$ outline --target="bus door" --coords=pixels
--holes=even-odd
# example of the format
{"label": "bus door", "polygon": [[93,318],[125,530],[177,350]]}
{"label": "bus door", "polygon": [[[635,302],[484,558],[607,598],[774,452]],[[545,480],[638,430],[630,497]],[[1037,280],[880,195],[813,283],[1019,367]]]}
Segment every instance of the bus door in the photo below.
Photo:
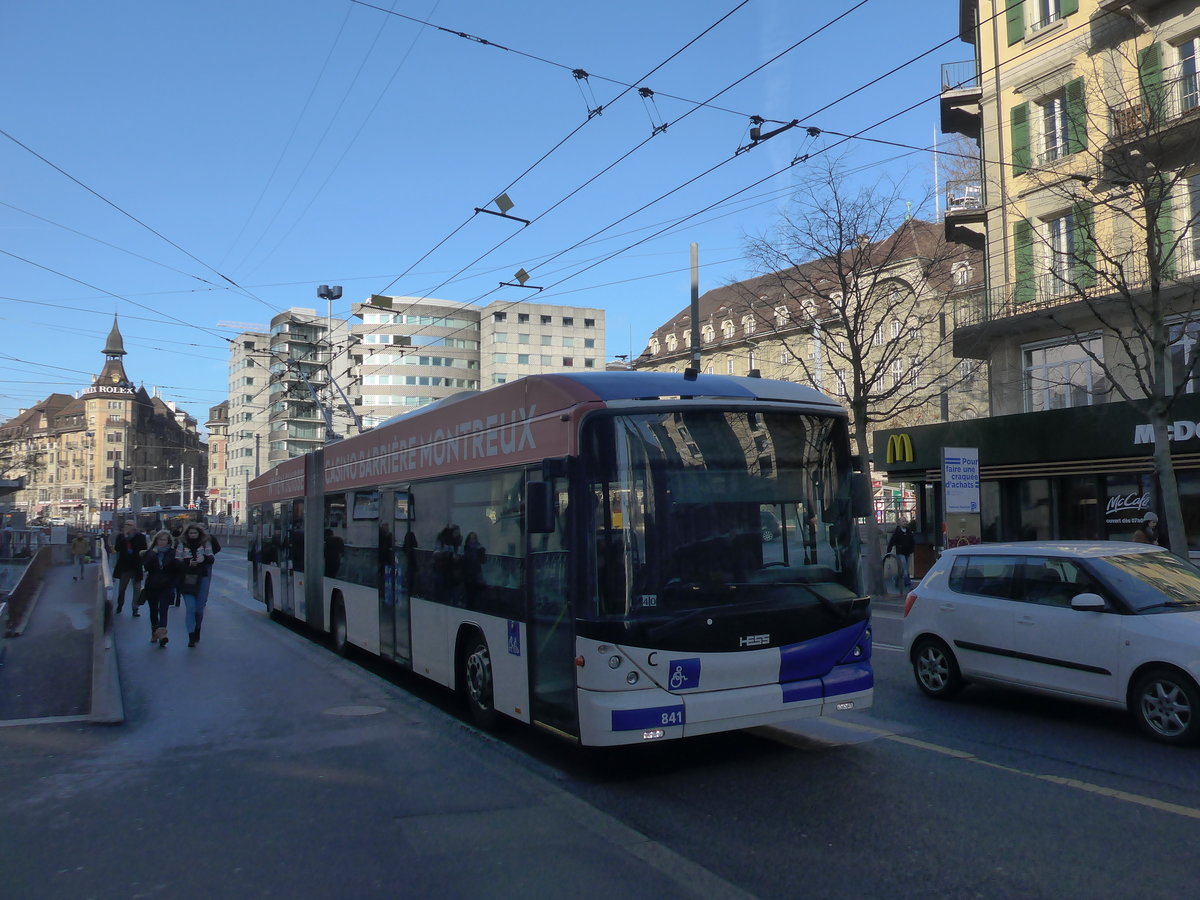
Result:
{"label": "bus door", "polygon": [[277,531],[277,539],[279,546],[279,607],[282,612],[290,616],[295,616],[295,598],[292,554],[295,548],[293,540],[292,505],[287,502],[279,505],[279,515]]}
{"label": "bus door", "polygon": [[[576,696],[574,617],[568,573],[569,564],[568,537],[565,514],[567,509],[567,478],[549,479],[554,506],[554,527],[550,533],[527,533],[527,596],[529,600],[527,619],[527,652],[530,670],[531,717],[533,721],[569,735],[578,735]],[[527,480],[543,480],[541,469],[530,469],[526,474]]]}
{"label": "bus door", "polygon": [[411,665],[410,608],[411,577],[413,562],[413,540],[410,530],[412,504],[408,486],[382,488],[380,502],[379,559],[380,568],[379,577],[380,654],[385,657]]}

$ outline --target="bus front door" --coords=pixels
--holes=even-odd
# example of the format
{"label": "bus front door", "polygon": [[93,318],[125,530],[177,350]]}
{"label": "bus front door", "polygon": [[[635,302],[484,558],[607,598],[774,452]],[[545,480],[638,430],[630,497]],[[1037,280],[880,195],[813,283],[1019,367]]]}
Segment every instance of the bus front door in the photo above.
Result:
{"label": "bus front door", "polygon": [[[578,736],[575,670],[574,620],[568,574],[569,554],[563,512],[566,508],[566,479],[554,479],[552,492],[555,498],[555,530],[548,534],[528,534],[527,596],[529,600],[527,638],[530,673],[531,717],[534,722],[571,736]],[[526,476],[540,478],[540,470],[530,470]]]}

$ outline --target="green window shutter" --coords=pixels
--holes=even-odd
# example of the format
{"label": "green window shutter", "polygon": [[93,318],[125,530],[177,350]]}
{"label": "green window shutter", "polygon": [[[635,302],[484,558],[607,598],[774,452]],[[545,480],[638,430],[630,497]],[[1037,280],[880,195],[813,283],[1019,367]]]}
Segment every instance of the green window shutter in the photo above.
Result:
{"label": "green window shutter", "polygon": [[1031,161],[1029,118],[1028,102],[1013,107],[1010,114],[1012,150],[1012,170],[1014,175],[1022,174],[1029,169]]}
{"label": "green window shutter", "polygon": [[1025,28],[1024,15],[1024,0],[1006,0],[1006,9],[1005,13],[1007,29],[1007,41],[1009,46],[1023,40]]}
{"label": "green window shutter", "polygon": [[1018,304],[1032,301],[1035,295],[1033,247],[1033,229],[1028,219],[1017,220],[1013,227],[1016,269],[1016,281],[1013,301]]}
{"label": "green window shutter", "polygon": [[1074,242],[1074,258],[1072,268],[1072,279],[1078,287],[1092,287],[1096,282],[1096,253],[1093,208],[1090,204],[1081,204],[1072,209],[1075,227]]}
{"label": "green window shutter", "polygon": [[1139,52],[1138,59],[1138,66],[1141,98],[1143,106],[1143,116],[1149,124],[1156,124],[1163,119],[1165,93],[1163,89],[1162,66],[1162,49],[1160,43],[1155,43]]}
{"label": "green window shutter", "polygon": [[1177,236],[1174,232],[1171,198],[1166,185],[1161,180],[1152,190],[1161,196],[1155,221],[1155,226],[1157,233],[1159,257],[1159,270],[1161,279],[1174,279],[1176,275],[1176,248]]}
{"label": "green window shutter", "polygon": [[1065,17],[1077,12],[1079,7],[1078,0],[1061,0],[1060,7],[1060,16]]}
{"label": "green window shutter", "polygon": [[1083,151],[1087,146],[1087,114],[1083,78],[1079,78],[1067,83],[1065,90],[1069,134],[1067,152],[1072,154]]}

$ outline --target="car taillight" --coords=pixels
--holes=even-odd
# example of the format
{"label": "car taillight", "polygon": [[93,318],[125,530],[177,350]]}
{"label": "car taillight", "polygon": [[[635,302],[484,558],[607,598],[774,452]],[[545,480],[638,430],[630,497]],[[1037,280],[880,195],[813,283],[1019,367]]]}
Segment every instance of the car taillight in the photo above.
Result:
{"label": "car taillight", "polygon": [[906,618],[917,600],[917,594],[915,590],[909,592],[906,597],[904,606],[903,615]]}

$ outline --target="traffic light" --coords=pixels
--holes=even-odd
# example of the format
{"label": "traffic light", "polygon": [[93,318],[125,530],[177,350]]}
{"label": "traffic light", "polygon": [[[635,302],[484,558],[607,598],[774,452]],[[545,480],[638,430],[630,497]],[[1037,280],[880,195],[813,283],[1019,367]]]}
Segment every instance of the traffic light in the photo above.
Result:
{"label": "traffic light", "polygon": [[130,468],[122,468],[120,463],[115,463],[113,468],[114,480],[114,499],[118,499],[127,493],[131,492],[133,488],[133,470]]}

